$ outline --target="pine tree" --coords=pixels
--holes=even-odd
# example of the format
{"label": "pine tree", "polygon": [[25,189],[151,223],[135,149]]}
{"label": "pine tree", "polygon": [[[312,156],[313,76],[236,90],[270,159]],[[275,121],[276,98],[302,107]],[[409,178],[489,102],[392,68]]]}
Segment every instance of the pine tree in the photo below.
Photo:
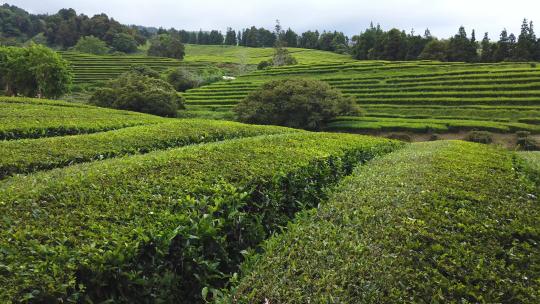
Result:
{"label": "pine tree", "polygon": [[483,39],[481,43],[481,47],[482,51],[481,56],[481,61],[484,62],[491,62],[493,59],[493,49],[487,32],[486,32]]}
{"label": "pine tree", "polygon": [[518,41],[515,47],[515,51],[513,53],[512,59],[518,61],[528,61],[532,59],[532,55],[531,51],[533,50],[534,46],[534,40],[531,36],[531,31],[527,19],[524,19],[522,23],[521,30],[520,34],[518,38]]}
{"label": "pine tree", "polygon": [[496,45],[496,48],[494,54],[494,60],[495,62],[499,62],[507,60],[510,58],[509,41],[508,33],[506,29],[505,29],[501,32],[499,40]]}
{"label": "pine tree", "polygon": [[226,35],[224,43],[226,45],[237,45],[237,39],[236,32],[230,27],[228,27],[226,33]]}

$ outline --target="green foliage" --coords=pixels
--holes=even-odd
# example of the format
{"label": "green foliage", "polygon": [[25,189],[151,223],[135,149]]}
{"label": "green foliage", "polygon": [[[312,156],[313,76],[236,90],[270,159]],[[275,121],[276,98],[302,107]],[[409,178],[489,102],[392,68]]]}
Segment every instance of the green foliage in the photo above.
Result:
{"label": "green foliage", "polygon": [[96,90],[90,99],[90,103],[103,107],[133,111],[152,114],[169,117],[176,117],[178,110],[183,108],[183,100],[170,84],[160,79],[153,78],[137,73],[127,73],[117,79],[109,82],[106,87]]}
{"label": "green foliage", "polygon": [[301,132],[290,134],[265,136],[189,147],[71,166],[67,168],[6,179],[0,186],[0,211],[2,215],[0,240],[2,268],[0,272],[0,301],[17,301],[46,302],[51,301],[100,302],[200,302],[202,288],[221,288],[243,259],[243,251],[256,245],[288,221],[299,210],[316,207],[326,196],[324,191],[362,162],[400,147],[399,143],[363,136]]}
{"label": "green foliage", "polygon": [[73,48],[75,51],[97,55],[103,55],[108,53],[109,49],[104,41],[100,40],[100,39],[93,36],[86,36],[80,38],[77,43]]}
{"label": "green foliage", "polygon": [[333,118],[339,115],[356,114],[357,108],[352,100],[343,96],[338,90],[333,89],[326,83],[314,80],[294,79],[285,79],[266,83],[258,90],[253,92],[235,107],[235,111],[239,120],[245,122],[259,124],[270,124],[315,130],[321,129]]}
{"label": "green foliage", "polygon": [[272,59],[271,64],[274,66],[278,66],[276,67],[283,66],[294,65],[298,63],[297,61],[286,48],[278,47],[275,49],[275,53]]}
{"label": "green foliage", "polygon": [[447,54],[448,42],[434,39],[427,43],[425,47],[419,55],[418,59],[423,60],[428,60],[447,61]]}
{"label": "green foliage", "polygon": [[121,156],[147,153],[152,151],[200,143],[204,143],[251,136],[297,132],[296,130],[279,127],[245,125],[233,122],[219,122],[204,120],[176,120],[150,125],[130,127],[117,130],[86,135],[78,135],[67,137],[58,137],[24,140],[0,141],[0,154],[4,157],[0,158],[0,179],[10,175],[67,166],[72,164]]}
{"label": "green foliage", "polygon": [[222,79],[223,75],[223,71],[218,68],[209,68],[211,67],[194,71],[190,71],[184,68],[179,68],[171,69],[165,73],[165,78],[167,82],[173,86],[176,90],[180,92],[184,92],[187,90],[210,84],[218,81]]}
{"label": "green foliage", "polygon": [[134,73],[142,76],[146,76],[152,78],[160,78],[160,73],[152,68],[145,65],[135,65],[131,66],[128,72],[129,73]]}
{"label": "green foliage", "polygon": [[471,131],[466,135],[465,140],[472,142],[486,144],[491,144],[493,141],[493,136],[490,132],[486,131]]}
{"label": "green foliage", "polygon": [[266,61],[261,61],[257,66],[257,70],[263,70],[268,68],[272,66],[272,62],[268,61],[270,60],[264,60]]}
{"label": "green foliage", "polygon": [[166,122],[166,119],[154,116],[139,113],[105,109],[71,102],[24,98],[0,97],[0,107],[2,111],[2,122],[0,126],[0,141],[4,140],[58,136],[92,133],[118,129],[126,127]]}
{"label": "green foliage", "polygon": [[57,98],[69,92],[72,80],[72,74],[69,68],[68,62],[55,52],[41,45],[32,44],[26,48],[6,47],[0,47],[0,84],[5,85],[7,95],[21,95],[31,97],[36,97]]}
{"label": "green foliage", "polygon": [[159,35],[150,41],[151,44],[148,50],[148,56],[167,57],[181,60],[185,57],[185,52],[184,45],[176,38],[166,34]]}
{"label": "green foliage", "polygon": [[137,46],[138,48],[137,42],[134,37],[128,34],[124,33],[120,33],[113,36],[115,37],[112,40],[111,45],[114,50],[119,52],[128,53],[133,53],[137,51]]}
{"label": "green foliage", "polygon": [[540,295],[539,266],[540,206],[530,182],[516,171],[511,153],[482,145],[455,141],[438,141],[411,145],[407,148],[377,159],[358,169],[335,190],[329,200],[317,210],[304,213],[281,235],[273,237],[262,246],[261,255],[251,255],[243,267],[243,275],[231,296],[235,303],[419,303],[536,303]]}

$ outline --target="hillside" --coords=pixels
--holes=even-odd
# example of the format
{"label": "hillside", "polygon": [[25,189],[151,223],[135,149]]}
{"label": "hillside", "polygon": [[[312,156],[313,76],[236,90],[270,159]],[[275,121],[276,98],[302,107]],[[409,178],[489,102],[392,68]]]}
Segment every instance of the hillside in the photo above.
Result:
{"label": "hillside", "polygon": [[526,63],[473,64],[461,63],[445,63],[426,61],[400,62],[372,61],[333,62],[332,63],[302,64],[259,71],[242,76],[233,81],[217,83],[189,91],[184,94],[189,105],[188,109],[199,115],[228,116],[233,106],[263,83],[269,80],[290,77],[301,77],[317,79],[327,82],[347,95],[354,97],[367,114],[362,118],[341,118],[330,126],[331,130],[363,132],[404,131],[425,133],[430,132],[455,132],[474,129],[481,129],[507,133],[524,130],[539,134],[540,100],[540,70],[534,65]]}

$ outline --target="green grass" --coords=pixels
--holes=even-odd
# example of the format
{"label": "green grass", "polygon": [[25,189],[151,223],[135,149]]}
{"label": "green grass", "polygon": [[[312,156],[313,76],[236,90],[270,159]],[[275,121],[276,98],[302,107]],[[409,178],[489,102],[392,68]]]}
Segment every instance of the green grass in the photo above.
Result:
{"label": "green grass", "polygon": [[[274,48],[253,48],[237,46],[199,45],[186,44],[186,55],[184,61],[189,62],[229,63],[257,65],[259,62],[273,58]],[[297,48],[287,48],[297,60],[299,64],[314,64],[328,62],[332,63],[341,62],[352,62],[351,56],[316,50]]]}
{"label": "green grass", "polygon": [[297,130],[270,126],[254,126],[231,122],[220,122],[190,119],[173,121],[145,126],[138,126],[100,133],[35,139],[0,141],[0,179],[9,175],[49,169],[71,165],[77,163],[99,160],[126,155],[147,153],[152,151],[183,146],[193,144],[219,141],[228,139],[270,134],[297,132]]}
{"label": "green grass", "polygon": [[232,294],[236,303],[406,303],[536,303],[540,298],[540,226],[539,222],[540,206],[529,181],[516,174],[512,153],[478,144],[440,141],[440,142],[416,144],[378,159],[355,171],[352,177],[346,179],[325,204],[320,209],[305,213],[281,235],[272,238],[264,244],[262,255],[252,255],[244,265],[243,277]]}
{"label": "green grass", "polygon": [[0,241],[0,301],[30,302],[73,301],[151,302],[160,301],[192,302],[199,298],[204,286],[221,287],[242,259],[242,251],[257,244],[291,218],[297,210],[315,207],[325,197],[326,189],[362,162],[400,147],[398,143],[383,139],[352,135],[301,132],[294,134],[272,135],[193,146],[72,166],[26,176],[16,176],[0,182],[0,211],[2,215]]}
{"label": "green grass", "polygon": [[0,97],[0,118],[2,122],[0,126],[0,140],[20,139],[91,133],[118,129],[132,126],[152,124],[169,121],[167,119],[146,114],[108,109],[61,101],[51,101],[39,99],[22,98]]}

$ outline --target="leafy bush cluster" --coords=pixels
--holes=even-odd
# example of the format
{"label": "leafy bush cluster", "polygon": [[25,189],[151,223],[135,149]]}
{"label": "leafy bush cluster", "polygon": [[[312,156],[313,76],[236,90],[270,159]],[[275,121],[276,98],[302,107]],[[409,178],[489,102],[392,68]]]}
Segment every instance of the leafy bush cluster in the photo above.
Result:
{"label": "leafy bush cluster", "polygon": [[235,303],[385,303],[535,303],[540,297],[540,284],[538,273],[540,266],[540,226],[539,222],[540,206],[529,181],[516,174],[512,153],[478,144],[454,141],[439,141],[413,145],[374,161],[358,170],[341,184],[327,203],[318,210],[305,213],[281,235],[272,238],[263,245],[264,254],[251,256],[244,265],[244,275],[231,296]]}
{"label": "leafy bush cluster", "polygon": [[138,113],[99,108],[88,105],[62,101],[13,97],[0,97],[0,107],[2,111],[2,122],[0,126],[0,140],[8,140],[82,134],[99,132],[118,129],[126,127],[151,124],[165,122],[164,118]]}
{"label": "leafy bush cluster", "polygon": [[107,54],[110,50],[106,43],[98,38],[91,36],[84,36],[86,37],[81,37],[77,43],[73,48],[73,50],[84,53],[87,53],[97,55],[102,55]]}
{"label": "leafy bush cluster", "polygon": [[118,79],[110,81],[106,87],[96,90],[90,99],[91,103],[98,106],[110,108],[134,111],[169,117],[176,117],[178,110],[183,108],[183,99],[179,96],[174,88],[168,83],[162,80],[144,75],[138,72],[128,72],[119,77]]}
{"label": "leafy bush cluster", "polygon": [[223,75],[224,75],[223,71],[218,68],[212,67],[201,69],[196,71],[192,71],[182,67],[180,68],[174,68],[167,71],[164,76],[165,80],[174,87],[177,91],[182,92],[205,85],[206,85],[222,80]]}
{"label": "leafy bush cluster", "polygon": [[262,70],[272,66],[276,66],[277,67],[281,66],[294,65],[298,63],[297,61],[290,53],[286,48],[279,47],[275,49],[275,52],[273,58],[269,60],[260,62],[257,67],[258,70]]}
{"label": "leafy bush cluster", "polygon": [[151,40],[151,44],[147,52],[149,56],[166,57],[182,60],[185,54],[185,49],[183,44],[178,39],[173,36],[165,34],[162,34],[157,36]]}
{"label": "leafy bush cluster", "polygon": [[200,143],[211,142],[235,138],[272,134],[297,132],[297,130],[279,127],[246,125],[234,122],[198,120],[191,120],[185,119],[144,126],[139,126],[106,132],[66,137],[43,138],[30,140],[0,141],[0,155],[4,156],[0,160],[0,179],[13,174],[28,173],[33,171],[50,169],[93,160],[101,160],[117,156],[147,153],[151,151]]}
{"label": "leafy bush cluster", "polygon": [[30,46],[24,48],[10,47],[0,47],[0,86],[6,89],[6,94],[13,96],[20,95],[30,97],[38,97],[57,98],[68,92],[69,92],[72,81],[72,74],[69,68],[69,64],[62,57],[52,50],[40,45],[31,44]]}
{"label": "leafy bush cluster", "polygon": [[0,188],[0,211],[2,215],[0,240],[2,268],[0,272],[0,301],[29,301],[39,303],[60,301],[123,302],[192,302],[200,299],[203,286],[221,287],[243,259],[242,251],[256,245],[290,219],[299,210],[316,206],[325,197],[326,189],[362,162],[400,147],[399,143],[363,136],[301,132],[227,141],[223,143],[201,145],[78,165],[24,177],[20,176],[7,179]]}
{"label": "leafy bush cluster", "polygon": [[258,90],[251,93],[235,107],[235,112],[239,121],[248,123],[280,125],[295,128],[302,128],[312,130],[320,130],[334,118],[340,115],[353,115],[358,114],[359,110],[354,100],[345,97],[337,90],[333,89],[326,83],[314,80],[296,79],[283,79],[266,83]]}

